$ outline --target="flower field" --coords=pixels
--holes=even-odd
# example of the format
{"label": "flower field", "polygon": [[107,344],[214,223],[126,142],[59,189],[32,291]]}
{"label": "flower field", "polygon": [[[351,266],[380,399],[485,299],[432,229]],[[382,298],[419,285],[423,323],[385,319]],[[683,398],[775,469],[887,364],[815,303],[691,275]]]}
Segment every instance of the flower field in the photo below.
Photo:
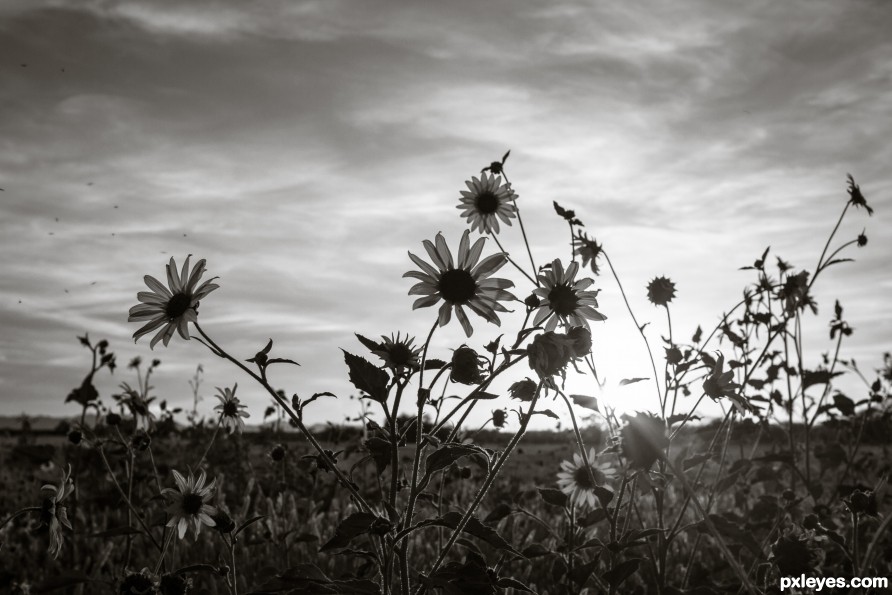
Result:
{"label": "flower field", "polygon": [[[428,321],[422,329],[401,329],[381,338],[351,337],[342,359],[361,411],[353,425],[310,426],[304,413],[324,408],[332,392],[301,396],[274,388],[277,369],[298,365],[271,340],[264,346],[223,346],[201,322],[200,311],[225,281],[209,276],[213,262],[170,258],[163,277],[149,270],[129,312],[135,339],[147,355],[119,367],[112,344],[86,336],[79,337],[85,372],[63,400],[73,421],[48,434],[23,428],[0,439],[0,590],[11,593],[152,594],[458,594],[776,593],[783,577],[892,577],[892,519],[888,486],[892,358],[887,353],[879,370],[865,370],[845,355],[845,340],[855,332],[836,300],[824,345],[803,347],[804,326],[827,323],[814,283],[868,248],[866,235],[837,237],[843,219],[874,214],[858,183],[849,175],[814,270],[798,269],[768,249],[749,258],[751,281],[715,325],[681,337],[672,327],[671,309],[684,295],[669,276],[657,276],[641,291],[666,321],[659,329],[647,328],[632,309],[611,313],[598,304],[601,291],[627,296],[620,271],[573,210],[554,202],[554,229],[568,234],[566,254],[534,254],[523,224],[522,201],[508,175],[508,153],[467,180],[456,201],[468,228],[458,239],[438,234],[409,251],[403,283]],[[156,398],[150,384],[171,341],[190,341],[196,351],[230,363],[232,383],[218,388],[213,409],[184,411]],[[620,414],[603,395],[615,385],[597,360],[598,324],[629,316],[650,358],[641,364],[649,376],[621,379],[618,384],[651,387],[648,410]],[[445,350],[432,348],[432,337],[448,324],[460,326],[468,342]],[[269,409],[255,412],[239,399],[239,388],[249,383],[268,394]],[[126,379],[115,394],[100,394],[93,380],[118,370]],[[537,429],[560,413],[571,421],[562,431]],[[526,250],[511,254],[500,239],[514,232]],[[200,366],[189,382],[196,404],[203,380]],[[858,382],[858,394],[839,390],[842,378]],[[521,327],[509,328],[507,312],[523,313]],[[499,397],[511,397],[511,408],[491,408]],[[506,270],[521,275],[523,286],[505,277]],[[715,405],[719,416],[703,415],[705,404]],[[468,421],[486,410],[484,425]]]}

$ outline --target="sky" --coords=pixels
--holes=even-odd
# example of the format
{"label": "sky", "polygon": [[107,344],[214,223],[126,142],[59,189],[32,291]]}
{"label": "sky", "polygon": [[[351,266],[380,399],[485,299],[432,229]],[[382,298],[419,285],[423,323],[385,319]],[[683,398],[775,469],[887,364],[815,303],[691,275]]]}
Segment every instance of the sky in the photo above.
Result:
{"label": "sky", "polygon": [[[273,382],[291,396],[331,390],[341,398],[319,401],[307,415],[310,421],[339,421],[358,412],[340,348],[368,356],[352,333],[375,338],[400,331],[423,340],[435,318],[435,308],[412,310],[409,251],[424,256],[421,242],[442,232],[454,250],[466,225],[456,208],[465,181],[510,149],[507,165],[537,265],[569,256],[567,226],[553,211],[552,200],[575,210],[589,234],[604,244],[638,318],[656,347],[667,333],[665,314],[646,300],[647,281],[665,274],[678,286],[672,310],[674,336],[688,341],[698,324],[712,328],[755,276],[738,268],[752,263],[767,246],[798,269],[812,270],[846,200],[846,173],[854,175],[876,215],[852,210],[837,232],[841,243],[865,231],[870,243],[847,254],[857,261],[829,269],[814,287],[820,314],[806,319],[806,357],[815,364],[831,345],[826,334],[834,300],[839,298],[855,331],[842,350],[869,374],[892,347],[892,227],[892,148],[892,8],[884,1],[772,1],[654,0],[629,6],[604,2],[455,1],[438,3],[196,0],[191,2],[7,0],[0,4],[0,355],[0,415],[79,413],[63,399],[88,371],[89,355],[75,337],[107,338],[121,365],[96,381],[104,402],[134,375],[125,365],[133,357],[162,360],[153,379],[156,395],[175,406],[190,406],[189,380],[199,363],[205,371],[200,409],[209,413],[215,388],[239,384],[237,393],[258,423],[269,400],[258,385],[195,341],[174,340],[150,352],[148,337],[134,344],[127,316],[147,273],[163,279],[167,259],[204,258],[221,287],[200,304],[201,326],[227,351],[245,360],[274,338],[273,356],[293,358],[303,365],[273,372]],[[595,284],[606,321],[593,326],[596,362],[609,384],[600,399],[621,411],[656,410],[652,386],[616,387],[620,378],[650,376],[648,357],[612,277],[602,272]],[[430,355],[445,359],[464,341],[476,349],[520,326],[521,307],[496,327],[477,317],[469,340],[455,321],[435,333]],[[528,262],[516,223],[499,237],[518,264]],[[507,266],[498,274],[513,279],[520,297],[532,286]],[[507,398],[479,406],[478,424]],[[596,394],[580,379],[575,392]],[[488,239],[485,255],[499,249]]]}

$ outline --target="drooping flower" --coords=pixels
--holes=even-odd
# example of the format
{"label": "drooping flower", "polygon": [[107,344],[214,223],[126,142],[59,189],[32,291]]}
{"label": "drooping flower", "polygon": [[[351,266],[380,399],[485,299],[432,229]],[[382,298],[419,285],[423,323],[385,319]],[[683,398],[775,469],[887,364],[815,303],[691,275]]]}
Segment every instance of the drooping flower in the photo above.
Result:
{"label": "drooping flower", "polygon": [[49,546],[47,551],[54,559],[58,557],[63,544],[62,525],[71,531],[72,527],[67,516],[67,507],[61,504],[64,499],[74,491],[74,485],[71,479],[71,471],[70,466],[63,473],[59,487],[49,484],[42,486],[41,491],[46,492],[42,502],[40,516],[41,524],[49,530]]}
{"label": "drooping flower", "polygon": [[239,399],[234,395],[238,385],[236,383],[232,389],[216,387],[220,394],[214,395],[221,402],[213,408],[220,413],[220,424],[227,429],[230,435],[235,431],[240,433],[244,431],[245,425],[243,419],[251,416],[245,410],[246,406],[240,403]]}
{"label": "drooping flower", "polygon": [[543,379],[559,374],[563,374],[566,367],[575,356],[574,345],[574,340],[566,335],[557,333],[553,331],[547,331],[536,336],[527,348],[528,362],[529,366]]}
{"label": "drooping flower", "polygon": [[648,294],[648,300],[656,306],[666,306],[675,296],[675,285],[671,280],[666,277],[656,277],[649,283],[647,288]]}
{"label": "drooping flower", "polygon": [[572,461],[566,460],[561,463],[561,470],[557,475],[557,483],[560,490],[568,495],[571,505],[580,507],[586,505],[594,508],[597,497],[597,488],[605,485],[616,476],[616,471],[612,466],[605,464],[599,464],[594,449],[589,449],[587,466],[580,453],[574,453]]}
{"label": "drooping flower", "polygon": [[177,470],[171,470],[172,474],[177,485],[177,489],[165,488],[162,493],[171,497],[172,502],[168,509],[170,516],[167,526],[177,528],[178,535],[181,540],[189,529],[196,538],[202,525],[216,526],[212,516],[217,510],[209,504],[211,496],[215,488],[216,480],[212,480],[209,484],[205,486],[206,474],[202,471],[196,480],[191,471],[186,479]]}
{"label": "drooping flower", "polygon": [[851,174],[847,174],[848,187],[848,191],[850,198],[848,202],[857,208],[861,207],[865,208],[871,217],[873,213],[873,210],[867,203],[865,198],[862,193],[859,185],[855,183],[855,181]]}
{"label": "drooping flower", "polygon": [[733,372],[730,370],[726,372],[723,370],[724,362],[724,354],[719,354],[712,372],[704,381],[703,386],[703,390],[705,394],[714,400],[724,397],[734,398],[740,385],[733,382]]}
{"label": "drooping flower", "polygon": [[371,352],[384,361],[385,365],[399,372],[405,369],[417,369],[420,365],[420,355],[423,348],[414,346],[414,338],[408,336],[401,338],[399,333],[395,336],[387,337],[382,335],[383,342],[380,348]]}
{"label": "drooping flower", "polygon": [[787,276],[782,287],[778,291],[778,297],[783,300],[785,309],[788,315],[793,316],[797,310],[804,310],[807,305],[813,313],[817,314],[817,307],[809,291],[809,272],[804,270],[796,274]]}
{"label": "drooping flower", "polygon": [[649,414],[639,412],[634,417],[626,416],[626,424],[621,431],[621,446],[624,457],[628,460],[632,467],[640,469],[649,469],[654,462],[662,456],[662,450],[668,446],[669,440],[666,434],[666,425],[664,420]]}
{"label": "drooping flower", "polygon": [[452,368],[450,376],[451,381],[468,385],[477,384],[483,381],[480,367],[481,363],[481,358],[473,349],[463,345],[454,351],[451,364]]}
{"label": "drooping flower", "polygon": [[599,267],[597,261],[603,250],[603,246],[597,243],[594,238],[588,238],[585,234],[581,234],[575,237],[578,243],[574,250],[574,254],[581,257],[583,266],[591,265],[592,274],[599,275]]}
{"label": "drooping flower", "polygon": [[472,230],[479,229],[480,233],[499,233],[499,219],[510,226],[510,219],[516,217],[516,208],[512,203],[517,197],[509,184],[501,184],[501,176],[483,174],[480,179],[473,177],[471,181],[465,182],[470,191],[460,191],[462,197],[457,209],[463,209],[461,216],[466,218]]}
{"label": "drooping flower", "polygon": [[190,339],[188,326],[190,322],[197,322],[197,310],[200,300],[219,287],[213,282],[216,277],[206,281],[198,287],[198,283],[205,270],[205,260],[201,259],[189,273],[189,263],[190,255],[186,259],[179,274],[173,257],[166,266],[166,270],[169,289],[152,276],[146,275],[143,279],[152,292],[138,292],[137,297],[141,303],[130,308],[128,322],[148,320],[146,324],[133,334],[135,341],[163,326],[150,343],[152,349],[160,339],[166,347],[176,330],[186,341]]}
{"label": "drooping flower", "polygon": [[525,378],[525,379],[512,384],[509,388],[510,397],[516,399],[526,402],[530,402],[535,394],[537,388],[537,384],[529,378]]}
{"label": "drooping flower", "polygon": [[567,332],[567,337],[572,340],[572,346],[575,359],[576,358],[581,358],[591,353],[592,345],[592,338],[590,330],[584,327],[572,327]]}
{"label": "drooping flower", "polygon": [[580,266],[576,261],[572,262],[565,271],[560,260],[555,258],[549,269],[539,274],[540,287],[534,290],[534,294],[541,298],[541,303],[533,319],[533,325],[538,326],[545,323],[545,331],[554,331],[559,321],[566,326],[575,326],[589,328],[588,320],[603,321],[606,317],[595,309],[598,305],[597,299],[598,291],[585,291],[595,282],[590,278],[574,280]]}
{"label": "drooping flower", "polygon": [[492,411],[492,417],[493,425],[497,428],[502,428],[506,426],[507,422],[507,413],[505,409],[497,409]]}
{"label": "drooping flower", "polygon": [[472,336],[473,329],[464,310],[465,306],[488,321],[500,326],[500,321],[496,312],[508,312],[506,308],[498,302],[516,300],[514,295],[504,290],[514,286],[510,280],[490,277],[508,261],[505,253],[496,253],[479,262],[485,238],[479,238],[471,247],[469,237],[469,231],[465,230],[460,241],[457,262],[453,258],[442,234],[438,233],[433,243],[426,239],[423,244],[434,265],[432,266],[410,252],[409,257],[422,270],[406,272],[402,277],[413,277],[420,281],[409,290],[409,295],[422,295],[413,303],[413,309],[432,306],[440,301],[444,302],[439,309],[439,326],[445,326],[450,321],[453,309],[467,336]]}

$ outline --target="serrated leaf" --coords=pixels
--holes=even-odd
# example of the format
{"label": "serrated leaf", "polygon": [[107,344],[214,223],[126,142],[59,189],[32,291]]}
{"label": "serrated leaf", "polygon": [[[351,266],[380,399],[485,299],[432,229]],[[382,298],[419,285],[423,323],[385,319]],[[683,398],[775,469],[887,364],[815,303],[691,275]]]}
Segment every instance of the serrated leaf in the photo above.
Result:
{"label": "serrated leaf", "polygon": [[425,473],[431,475],[447,467],[461,458],[476,454],[481,454],[487,456],[486,452],[481,448],[477,446],[468,444],[448,444],[441,447],[429,455],[426,460]]}
{"label": "serrated leaf", "polygon": [[354,355],[342,349],[346,363],[349,369],[349,380],[357,389],[366,393],[374,400],[382,403],[386,401],[387,393],[387,384],[389,380],[389,376],[387,372],[375,366],[365,359],[359,356]]}
{"label": "serrated leaf", "polygon": [[354,333],[358,340],[367,348],[371,351],[375,351],[383,349],[383,345],[373,340],[367,338],[363,336],[358,333]]}
{"label": "serrated leaf", "polygon": [[285,363],[300,366],[299,362],[286,358],[272,358],[267,361],[267,365],[270,365],[280,363]]}

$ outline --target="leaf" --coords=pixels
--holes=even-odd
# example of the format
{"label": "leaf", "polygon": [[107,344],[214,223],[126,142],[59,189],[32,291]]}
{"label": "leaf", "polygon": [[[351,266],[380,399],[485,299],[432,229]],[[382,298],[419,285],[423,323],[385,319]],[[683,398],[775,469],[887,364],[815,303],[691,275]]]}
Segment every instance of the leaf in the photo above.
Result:
{"label": "leaf", "polygon": [[301,409],[305,408],[305,407],[318,398],[325,396],[326,397],[330,397],[337,398],[337,396],[330,392],[320,392],[314,394],[302,404]]}
{"label": "leaf", "polygon": [[843,372],[836,372],[832,373],[828,370],[821,370],[813,371],[804,369],[802,379],[802,389],[804,390],[811,386],[818,384],[827,384],[834,378],[843,374]]}
{"label": "leaf", "polygon": [[382,403],[386,400],[387,394],[387,390],[386,386],[389,380],[388,374],[383,370],[375,366],[363,358],[352,354],[342,349],[346,363],[349,369],[349,380],[357,389],[366,393],[374,400]]}
{"label": "leaf", "polygon": [[375,524],[382,521],[389,524],[389,521],[369,512],[355,512],[342,521],[338,526],[333,537],[321,547],[319,551],[324,551],[346,547],[353,538],[369,532]]}
{"label": "leaf", "polygon": [[563,492],[554,488],[538,488],[538,491],[543,500],[550,505],[565,507],[568,503],[568,496]]}
{"label": "leaf", "polygon": [[472,395],[474,399],[487,400],[497,399],[499,395],[482,391],[473,391]]}
{"label": "leaf", "polygon": [[268,360],[267,365],[270,365],[278,363],[286,363],[295,365],[300,366],[299,362],[286,358],[273,358]]}
{"label": "leaf", "polygon": [[602,578],[606,579],[611,588],[614,589],[631,576],[638,570],[640,563],[642,559],[638,558],[633,558],[616,565],[604,574]]}
{"label": "leaf", "polygon": [[503,502],[497,505],[484,519],[484,523],[496,523],[513,513],[515,510]]}
{"label": "leaf", "polygon": [[233,535],[233,537],[236,537],[242,532],[250,526],[261,520],[267,516],[265,515],[260,515],[251,518],[243,522],[236,530]]}
{"label": "leaf", "polygon": [[698,326],[692,338],[692,342],[696,344],[698,344],[700,341],[702,337],[702,329],[698,324]]}
{"label": "leaf", "polygon": [[435,369],[439,369],[443,368],[446,364],[446,362],[442,360],[430,358],[432,359],[426,359],[424,369],[426,370]]}
{"label": "leaf", "polygon": [[354,333],[359,341],[372,352],[383,349],[383,345],[377,342],[367,338],[363,336],[358,333]]}
{"label": "leaf", "polygon": [[461,458],[476,454],[481,454],[489,459],[488,456],[484,450],[478,446],[467,444],[447,444],[427,456],[425,470],[426,475],[432,475],[438,471],[444,469]]}
{"label": "leaf", "polygon": [[554,419],[559,420],[560,420],[559,416],[551,410],[550,409],[547,409],[543,410],[534,412],[534,414],[541,414]]}
{"label": "leaf", "polygon": [[639,382],[648,380],[650,378],[644,377],[636,377],[629,379],[623,379],[619,381],[619,386],[623,386]]}
{"label": "leaf", "polygon": [[515,579],[506,577],[500,577],[495,585],[499,588],[504,589],[512,588],[516,591],[521,591],[529,593],[534,593],[530,588],[523,583]]}
{"label": "leaf", "polygon": [[591,396],[576,394],[571,394],[570,396],[574,403],[582,407],[598,412],[600,412],[597,398]]}
{"label": "leaf", "polygon": [[584,585],[599,563],[600,551],[594,559],[584,564],[579,565],[573,568],[569,575],[572,580],[580,585]]}
{"label": "leaf", "polygon": [[597,523],[608,518],[607,510],[603,508],[594,508],[578,521],[580,525],[586,527]]}
{"label": "leaf", "polygon": [[366,440],[364,444],[371,454],[376,466],[377,472],[380,475],[386,470],[391,460],[391,451],[390,453],[391,444],[385,439],[378,437],[373,437]]}
{"label": "leaf", "polygon": [[682,466],[684,471],[686,471],[691,468],[700,464],[710,459],[711,457],[710,453],[699,453],[701,454],[696,454],[688,458],[684,459]]}
{"label": "leaf", "polygon": [[[523,557],[521,553],[512,546],[493,528],[483,523],[472,515],[462,531],[467,533],[481,540],[498,549],[507,551],[519,557]],[[444,526],[453,529],[457,527],[463,516],[460,512],[451,511],[442,517],[437,517],[423,521],[416,526],[419,528],[429,526]]]}
{"label": "leaf", "polygon": [[533,543],[525,548],[522,553],[524,557],[528,559],[545,556],[554,553],[554,552],[540,543]]}
{"label": "leaf", "polygon": [[833,395],[833,404],[844,416],[852,416],[855,412],[855,402],[850,398],[839,392]]}

